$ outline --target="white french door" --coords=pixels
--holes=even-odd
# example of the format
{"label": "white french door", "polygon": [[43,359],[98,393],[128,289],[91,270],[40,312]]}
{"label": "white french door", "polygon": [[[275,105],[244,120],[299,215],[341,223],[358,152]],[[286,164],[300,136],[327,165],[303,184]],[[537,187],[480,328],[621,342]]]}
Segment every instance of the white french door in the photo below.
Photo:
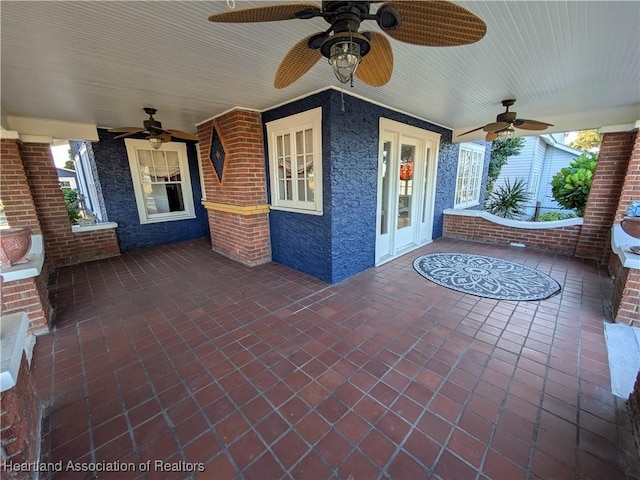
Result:
{"label": "white french door", "polygon": [[386,119],[380,119],[380,138],[378,172],[378,194],[376,246],[376,266],[432,240],[433,218],[433,206],[435,195],[435,176],[437,169],[437,149],[440,135]]}

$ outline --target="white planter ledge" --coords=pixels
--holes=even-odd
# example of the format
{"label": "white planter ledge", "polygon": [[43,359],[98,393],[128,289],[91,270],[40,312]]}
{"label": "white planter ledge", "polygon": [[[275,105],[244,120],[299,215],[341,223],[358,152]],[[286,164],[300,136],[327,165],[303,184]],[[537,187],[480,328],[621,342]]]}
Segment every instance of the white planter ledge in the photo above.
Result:
{"label": "white planter ledge", "polygon": [[118,227],[118,224],[115,222],[104,222],[100,223],[97,223],[93,225],[87,226],[72,225],[72,231],[75,235],[75,233],[83,233],[100,230],[110,229],[114,229]]}
{"label": "white planter ledge", "polygon": [[0,267],[0,274],[5,282],[14,281],[39,276],[44,262],[44,253],[43,236],[40,234],[31,234],[32,243],[31,248],[27,256],[28,262],[4,268],[5,267]]}
{"label": "white planter ledge", "polygon": [[554,221],[536,222],[512,220],[497,216],[481,210],[467,210],[445,209],[443,213],[449,215],[453,215],[471,217],[478,217],[499,225],[521,229],[548,229],[566,227],[583,224],[583,218],[579,217],[563,220]]}
{"label": "white planter ledge", "polygon": [[0,317],[0,361],[1,365],[0,380],[0,393],[8,390],[16,385],[25,343],[27,338],[28,318],[26,312],[19,312]]}
{"label": "white planter ledge", "polygon": [[635,254],[630,251],[630,247],[640,245],[640,240],[633,237],[624,232],[619,224],[613,224],[611,231],[611,243],[612,251],[619,257],[623,267],[629,268],[640,269],[640,255]]}

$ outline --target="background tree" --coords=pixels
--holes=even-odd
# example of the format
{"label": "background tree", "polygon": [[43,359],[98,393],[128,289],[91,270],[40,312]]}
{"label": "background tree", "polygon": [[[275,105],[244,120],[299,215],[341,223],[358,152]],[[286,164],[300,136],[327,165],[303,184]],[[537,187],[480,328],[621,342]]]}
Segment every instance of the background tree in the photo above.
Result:
{"label": "background tree", "polygon": [[75,161],[74,163],[72,156],[71,151],[69,148],[68,153],[69,159],[65,161],[64,168],[72,170],[75,170]]}
{"label": "background tree", "polygon": [[488,178],[486,186],[486,198],[489,198],[493,190],[493,184],[498,177],[503,166],[507,163],[508,157],[518,155],[521,151],[525,142],[524,138],[520,137],[511,137],[513,138],[502,139],[498,139],[492,142],[492,148],[489,165],[488,174]]}
{"label": "background tree", "polygon": [[602,140],[602,136],[597,130],[593,129],[591,130],[584,130],[577,132],[577,136],[575,140],[568,145],[573,148],[594,153],[599,152],[600,147]]}
{"label": "background tree", "polygon": [[564,168],[554,176],[551,182],[552,188],[552,196],[563,207],[576,210],[578,216],[583,217],[592,183],[597,161],[597,154],[592,154],[586,153],[581,155],[571,162],[569,166]]}

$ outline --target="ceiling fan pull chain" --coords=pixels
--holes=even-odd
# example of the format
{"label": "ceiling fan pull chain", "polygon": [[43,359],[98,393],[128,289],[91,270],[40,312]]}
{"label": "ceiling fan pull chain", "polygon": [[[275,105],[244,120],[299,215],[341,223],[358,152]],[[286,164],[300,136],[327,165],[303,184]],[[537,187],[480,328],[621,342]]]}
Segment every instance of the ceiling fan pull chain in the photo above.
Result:
{"label": "ceiling fan pull chain", "polygon": [[235,0],[226,0],[227,6],[231,9],[235,9],[236,5]]}

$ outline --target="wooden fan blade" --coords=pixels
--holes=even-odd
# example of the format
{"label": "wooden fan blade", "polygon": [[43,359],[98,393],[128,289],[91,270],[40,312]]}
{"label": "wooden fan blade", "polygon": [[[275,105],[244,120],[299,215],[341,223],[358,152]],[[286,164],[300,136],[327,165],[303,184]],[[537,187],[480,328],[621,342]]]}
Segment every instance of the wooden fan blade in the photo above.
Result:
{"label": "wooden fan blade", "polygon": [[315,4],[307,3],[286,3],[288,4],[273,5],[235,10],[227,11],[209,16],[208,20],[212,22],[223,23],[240,23],[265,22],[295,19],[300,12],[311,9],[320,14],[320,10]]}
{"label": "wooden fan blade", "polygon": [[401,18],[398,25],[385,31],[391,37],[403,42],[418,45],[439,47],[440,46],[456,46],[474,43],[485,36],[487,28],[485,22],[473,13],[466,9],[449,1],[439,0],[441,1],[391,1],[384,4],[393,8],[399,13]]}
{"label": "wooden fan blade", "polygon": [[517,128],[528,130],[542,130],[554,125],[547,123],[543,122],[534,120],[522,119],[518,119],[514,121],[513,125]]}
{"label": "wooden fan blade", "polygon": [[118,139],[141,133],[145,131],[144,129],[135,129],[137,130],[130,131],[126,133],[113,137],[113,139]]}
{"label": "wooden fan blade", "polygon": [[486,138],[485,136],[486,141],[491,141],[495,140],[499,136],[497,132],[489,132],[488,134],[487,132]]}
{"label": "wooden fan blade", "polygon": [[313,49],[309,47],[309,40],[319,34],[314,34],[299,41],[286,55],[279,66],[274,81],[274,87],[280,89],[287,87],[303,76],[306,72],[318,62],[322,56],[320,49]]}
{"label": "wooden fan blade", "polygon": [[510,124],[506,122],[493,122],[495,123],[490,123],[482,127],[484,131],[489,132],[497,132],[506,128],[509,127]]}
{"label": "wooden fan blade", "polygon": [[458,137],[461,136],[477,131],[484,128],[485,127],[479,127],[475,129],[474,129],[458,135]]}
{"label": "wooden fan blade", "polygon": [[173,137],[174,137],[187,140],[197,141],[199,140],[197,136],[190,133],[178,130],[170,129],[164,130]]}
{"label": "wooden fan blade", "polygon": [[371,48],[368,54],[363,57],[355,73],[359,79],[370,86],[377,87],[384,85],[390,80],[393,69],[393,54],[391,46],[386,36],[377,32],[371,31],[366,33],[369,35]]}
{"label": "wooden fan blade", "polygon": [[108,132],[113,133],[134,132],[138,133],[143,131],[145,130],[138,127],[118,127],[116,128],[112,128],[108,130]]}

